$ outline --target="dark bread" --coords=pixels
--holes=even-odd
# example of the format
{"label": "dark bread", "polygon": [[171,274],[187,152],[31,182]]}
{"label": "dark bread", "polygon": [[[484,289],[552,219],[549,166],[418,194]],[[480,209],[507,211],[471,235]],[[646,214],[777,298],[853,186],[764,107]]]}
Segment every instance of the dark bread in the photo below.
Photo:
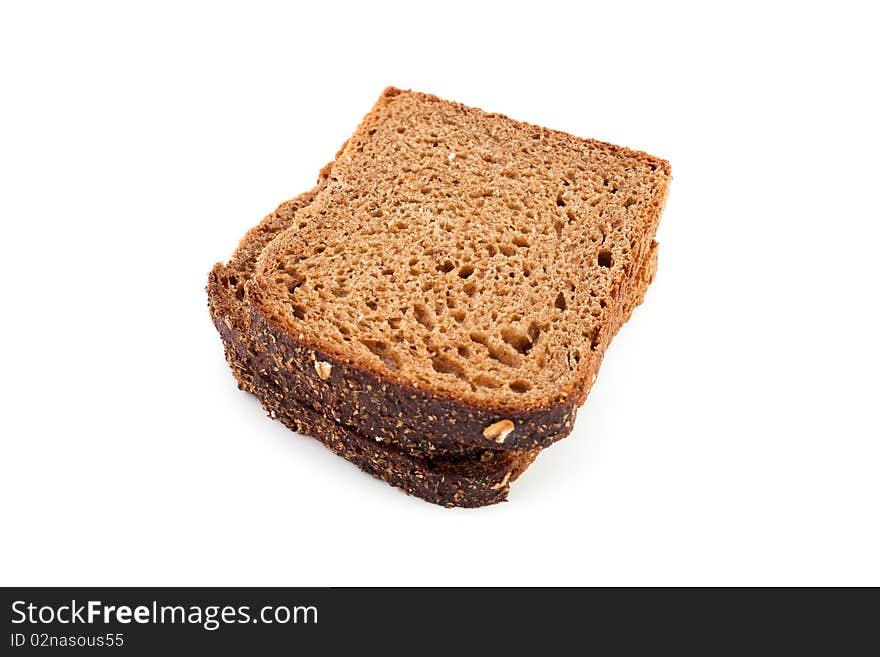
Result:
{"label": "dark bread", "polygon": [[539,128],[425,95],[388,89],[338,156],[326,184],[300,213],[298,224],[278,236],[259,256],[255,278],[249,282],[251,336],[258,351],[267,354],[284,387],[305,390],[334,419],[380,440],[418,439],[443,450],[464,446],[521,451],[544,447],[567,434],[596,376],[605,348],[643,294],[640,288],[670,179],[668,163],[643,153]]}
{"label": "dark bread", "polygon": [[[591,256],[603,271],[589,292],[595,307],[580,328],[590,347],[588,384],[540,397],[528,392],[534,388],[520,377],[510,380],[503,396],[457,394],[447,386],[435,390],[411,380],[410,385],[384,370],[388,353],[365,342],[376,369],[333,351],[308,346],[308,329],[294,333],[285,309],[297,319],[305,319],[303,309],[291,303],[303,281],[297,269],[316,243],[326,251],[324,235],[340,225],[357,236],[361,220],[334,216],[345,203],[345,171],[347,147],[322,171],[317,188],[283,205],[247,234],[229,264],[216,266],[209,276],[209,307],[240,387],[255,394],[269,413],[293,429],[316,436],[329,447],[364,470],[426,500],[450,506],[481,506],[505,499],[510,483],[534,460],[538,450],[570,432],[577,405],[583,401],[608,342],[641,301],[656,269],[656,243],[652,239],[669,183],[668,164],[644,154],[547,131],[420,94],[404,94],[429,105],[437,104],[478,119],[526,130],[534,138],[568,139],[600,152],[605,185],[629,195],[622,208],[602,196],[589,207],[600,205],[598,228],[602,238],[590,236],[591,246],[580,248],[583,235],[554,223],[559,246],[579,254],[574,269],[588,268]],[[533,351],[561,346],[547,339],[547,323],[533,332],[534,325],[503,326],[499,336],[488,336],[479,341],[493,358],[515,371]],[[348,149],[363,150],[362,134],[374,135],[384,121],[369,123],[385,101],[402,94],[389,89],[349,142]],[[429,375],[466,380],[446,351],[435,352]],[[609,162],[624,161],[624,169],[646,193],[640,200]],[[459,266],[458,278],[468,278],[476,268],[446,260],[436,270],[444,274]],[[568,307],[579,308],[576,295],[567,299],[560,293],[553,304],[560,318]],[[577,199],[558,194],[553,205],[584,211]],[[281,303],[265,302],[274,285],[283,287]],[[632,161],[658,174],[645,183]],[[365,252],[363,247],[345,240],[335,250]],[[387,122],[400,135],[402,128],[398,116]],[[383,171],[371,171],[367,162],[365,175],[381,180]],[[363,301],[371,289],[360,287],[354,296]],[[412,288],[431,289],[418,280],[405,282]],[[568,224],[584,218],[568,209]],[[445,197],[461,192],[457,180]],[[432,349],[438,349],[430,333],[424,341]],[[572,172],[564,186],[570,187],[577,178]],[[543,408],[535,399],[556,401]],[[506,345],[508,357],[498,350],[502,340]],[[412,111],[407,117],[424,128]],[[515,409],[504,400],[522,401]],[[417,323],[436,329],[416,315]],[[351,283],[336,276],[336,285]],[[406,172],[417,181],[419,172]],[[516,261],[531,267],[533,261]]]}

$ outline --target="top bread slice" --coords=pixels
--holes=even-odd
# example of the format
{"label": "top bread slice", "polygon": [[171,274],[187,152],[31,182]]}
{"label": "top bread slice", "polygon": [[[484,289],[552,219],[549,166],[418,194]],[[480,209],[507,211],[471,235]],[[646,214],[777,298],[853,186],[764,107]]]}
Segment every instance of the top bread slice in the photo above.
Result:
{"label": "top bread slice", "polygon": [[604,350],[631,308],[630,291],[648,259],[670,180],[669,163],[644,153],[544,129],[426,95],[388,88],[339,154],[326,183],[294,224],[261,252],[249,289],[253,338],[281,368],[295,368],[327,388],[331,412],[379,440],[413,432],[434,442],[524,451],[542,447],[566,435],[597,374]]}

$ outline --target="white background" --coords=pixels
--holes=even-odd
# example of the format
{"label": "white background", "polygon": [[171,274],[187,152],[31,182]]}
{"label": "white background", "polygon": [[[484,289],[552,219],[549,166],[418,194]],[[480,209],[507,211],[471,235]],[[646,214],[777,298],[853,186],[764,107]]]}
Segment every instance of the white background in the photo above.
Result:
{"label": "white background", "polygon": [[[738,3],[725,12],[711,4],[541,3],[531,5],[464,3],[239,3],[3,3],[0,13],[0,219],[2,223],[2,419],[0,583],[8,585],[761,584],[880,584],[877,301],[878,183],[877,21],[860,4]],[[648,151],[671,161],[674,179],[659,235],[661,269],[644,303],[616,338],[572,436],[546,451],[513,487],[508,503],[478,510],[446,510],[406,496],[266,417],[256,400],[237,390],[207,312],[204,287],[210,266],[227,258],[244,232],[282,201],[306,189],[388,84],[425,91],[523,120]]]}

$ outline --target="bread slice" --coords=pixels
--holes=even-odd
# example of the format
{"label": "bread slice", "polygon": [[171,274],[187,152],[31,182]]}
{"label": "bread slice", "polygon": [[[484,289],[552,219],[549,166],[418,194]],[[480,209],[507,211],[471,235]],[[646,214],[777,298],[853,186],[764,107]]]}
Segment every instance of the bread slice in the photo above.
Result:
{"label": "bread slice", "polygon": [[249,316],[245,285],[252,275],[257,255],[276,234],[290,226],[297,211],[314,199],[315,189],[281,205],[245,236],[228,264],[217,264],[209,275],[208,294],[211,316],[223,340],[227,359],[241,388],[256,395],[270,415],[296,431],[317,437],[330,448],[365,471],[427,501],[447,506],[477,507],[502,501],[507,497],[510,485],[534,459],[538,452],[511,452],[458,447],[450,452],[416,444],[395,445],[391,442],[378,442],[355,430],[333,421],[310,404],[301,401],[289,393],[260,363],[260,356],[249,338]]}
{"label": "bread slice", "polygon": [[253,278],[248,283],[251,341],[267,366],[301,401],[318,404],[336,422],[380,441],[414,440],[443,450],[461,447],[532,452],[566,435],[597,374],[605,348],[643,294],[656,254],[653,240],[670,181],[669,164],[650,155],[529,125],[428,95],[388,88],[339,154],[325,184],[297,214],[296,220],[260,253]]}

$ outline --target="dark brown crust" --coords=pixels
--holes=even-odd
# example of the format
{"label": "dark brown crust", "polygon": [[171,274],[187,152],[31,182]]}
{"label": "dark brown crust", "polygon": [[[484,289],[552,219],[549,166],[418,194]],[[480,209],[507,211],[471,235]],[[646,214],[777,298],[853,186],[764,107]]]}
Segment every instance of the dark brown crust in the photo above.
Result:
{"label": "dark brown crust", "polygon": [[[665,187],[652,202],[640,231],[641,241],[633,245],[632,258],[625,268],[625,276],[614,283],[614,300],[605,311],[599,344],[574,388],[560,393],[558,401],[544,407],[507,408],[450,398],[435,391],[418,389],[411,384],[348,362],[343,358],[302,342],[286,328],[285,318],[273,316],[273,306],[259,283],[248,286],[251,332],[257,350],[269,354],[280,383],[301,398],[316,402],[337,421],[384,440],[407,440],[411,435],[424,438],[437,448],[447,450],[463,445],[479,448],[524,451],[543,448],[568,434],[573,426],[577,408],[582,405],[597,375],[605,350],[613,337],[643,296],[647,285],[642,274],[648,260],[667,191]],[[586,140],[602,149],[628,157],[642,158],[669,176],[669,164],[659,158],[610,144]],[[511,420],[515,428],[500,444],[484,435],[484,429],[501,420]],[[314,367],[316,360],[331,364],[331,377],[325,382],[318,377]],[[388,87],[379,102],[405,92]],[[523,123],[526,129],[542,131],[546,129]],[[422,94],[431,102],[445,102],[433,96]],[[461,106],[468,111],[481,111]]]}
{"label": "dark brown crust", "polygon": [[431,459],[415,457],[391,445],[378,442],[355,430],[333,421],[320,413],[295,402],[269,378],[254,373],[261,367],[240,357],[248,348],[236,341],[232,331],[221,330],[227,357],[241,388],[256,395],[270,416],[279,419],[292,430],[315,437],[332,450],[364,471],[426,501],[449,507],[481,507],[506,500],[511,483],[531,464],[538,452],[516,453],[484,451],[481,459],[442,457]]}
{"label": "dark brown crust", "polygon": [[[508,412],[502,415],[490,409],[482,409],[383,379],[371,371],[362,369],[303,345],[275,322],[258,311],[251,304],[251,334],[256,350],[270,356],[269,365],[284,387],[301,392],[311,391],[309,399],[332,413],[334,419],[382,440],[398,440],[414,436],[425,439],[437,448],[448,450],[463,445],[484,449],[499,449],[521,451],[544,447],[569,434],[575,418],[575,407],[571,403],[537,411]],[[501,444],[482,436],[486,427],[502,419],[514,421],[516,441]],[[329,379],[321,380],[313,366],[316,361],[328,362],[331,366]]]}

